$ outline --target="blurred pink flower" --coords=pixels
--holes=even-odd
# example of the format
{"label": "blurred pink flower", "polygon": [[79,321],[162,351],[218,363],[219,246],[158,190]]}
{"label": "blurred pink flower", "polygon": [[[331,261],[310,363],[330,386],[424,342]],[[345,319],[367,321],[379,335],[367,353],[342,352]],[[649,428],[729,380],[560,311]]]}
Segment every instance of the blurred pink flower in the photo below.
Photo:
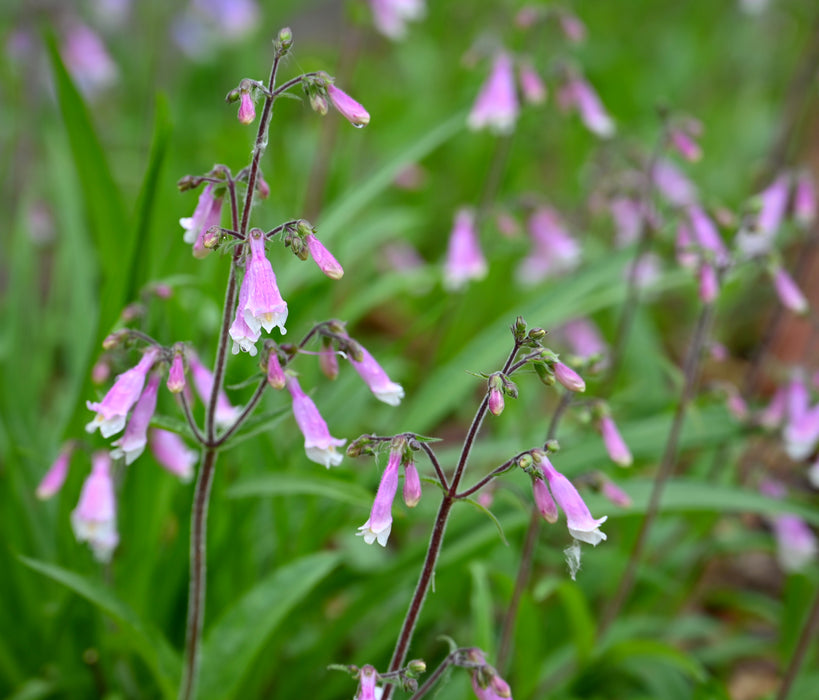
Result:
{"label": "blurred pink flower", "polygon": [[558,94],[558,100],[561,106],[565,110],[573,109],[577,111],[585,127],[593,133],[602,138],[608,138],[614,135],[616,128],[614,122],[605,109],[599,97],[592,87],[585,79],[578,75],[574,75],[563,85]]}
{"label": "blurred pink flower", "polygon": [[814,221],[816,217],[817,207],[815,184],[810,174],[806,172],[802,172],[797,178],[794,195],[794,218],[796,222],[805,227],[810,226]]}
{"label": "blurred pink flower", "polygon": [[393,40],[401,40],[406,36],[408,23],[423,18],[426,10],[424,0],[370,0],[370,4],[373,15],[373,21],[376,28],[380,33]]}
{"label": "blurred pink flower", "polygon": [[39,499],[44,500],[49,499],[61,489],[67,477],[71,456],[74,450],[74,443],[70,442],[63,446],[54,462],[42,479],[36,489],[36,495]]}
{"label": "blurred pink flower", "polygon": [[599,429],[607,452],[611,460],[620,467],[629,467],[633,462],[633,457],[627,445],[623,439],[616,425],[610,415],[604,415],[600,418],[599,425]]}
{"label": "blurred pink flower", "polygon": [[689,205],[695,202],[697,197],[697,191],[692,182],[683,174],[681,170],[667,159],[659,158],[651,170],[651,177],[654,185],[665,200],[673,206],[681,207]]}
{"label": "blurred pink flower", "polygon": [[100,37],[89,26],[73,20],[68,26],[62,41],[61,55],[69,72],[80,90],[86,97],[93,97],[114,84],[117,80],[119,71]]}
{"label": "blurred pink flower", "polygon": [[803,314],[807,313],[809,308],[808,301],[791,276],[781,267],[777,267],[774,273],[774,284],[775,290],[780,301],[783,306],[797,314]]}
{"label": "blurred pink flower", "polygon": [[152,428],[149,433],[149,446],[158,464],[184,482],[192,480],[195,466],[198,460],[198,453],[187,446],[180,436],[172,432],[157,428]]}
{"label": "blurred pink flower", "polygon": [[92,471],[83,484],[78,504],[71,514],[72,528],[78,541],[88,543],[98,561],[105,563],[109,561],[119,541],[116,525],[116,504],[111,474],[111,459],[106,451],[97,451],[92,457]]}
{"label": "blurred pink flower", "polygon": [[359,346],[363,359],[359,361],[350,355],[347,359],[378,400],[393,406],[399,405],[404,396],[404,391],[401,385],[392,381],[383,369],[368,351],[363,346]]}
{"label": "blurred pink flower", "polygon": [[368,664],[361,667],[358,675],[359,681],[359,685],[353,700],[379,700],[381,693],[376,684],[378,678],[376,670],[374,667]]}
{"label": "blurred pink flower", "polygon": [[495,57],[491,73],[479,92],[468,118],[467,123],[470,129],[476,130],[486,128],[497,134],[510,134],[514,128],[519,112],[518,98],[516,93],[512,59],[506,52],[499,52]]}
{"label": "blurred pink flower", "polygon": [[523,63],[519,66],[518,73],[521,92],[525,101],[530,104],[541,104],[546,101],[547,93],[545,84],[540,76],[530,63]]}
{"label": "blurred pink flower", "polygon": [[123,436],[111,444],[118,448],[111,453],[114,458],[124,457],[126,465],[129,465],[142,454],[147,443],[147,433],[150,421],[156,408],[158,388],[160,379],[160,372],[153,372],[149,378],[143,391],[132,412]]}
{"label": "blurred pink flower", "polygon": [[557,522],[559,515],[557,506],[544,480],[536,476],[533,480],[533,495],[535,504],[542,517],[549,523],[553,523]]}
{"label": "blurred pink flower", "polygon": [[630,496],[622,489],[609,479],[605,478],[602,483],[601,487],[601,491],[605,498],[614,505],[623,508],[627,508],[631,506],[632,500]]}
{"label": "blurred pink flower", "polygon": [[240,98],[240,104],[237,117],[239,122],[245,125],[251,124],[254,120],[256,116],[255,106],[252,97],[248,92],[242,92]]}
{"label": "blurred pink flower", "polygon": [[174,355],[170,368],[166,386],[169,391],[174,394],[181,393],[184,389],[186,384],[185,377],[184,359],[182,351],[177,351]]}
{"label": "blurred pink flower", "polygon": [[[189,352],[188,357],[189,366],[194,385],[198,394],[204,403],[208,404],[213,386],[213,375],[201,362],[194,352]],[[217,399],[214,418],[216,424],[223,427],[232,425],[240,414],[240,409],[231,405],[224,391],[220,389]]]}
{"label": "blurred pink flower", "polygon": [[551,275],[560,274],[574,269],[580,262],[581,253],[579,244],[569,233],[556,210],[550,207],[539,207],[529,218],[527,227],[533,241],[531,252],[522,260],[517,272],[517,279],[525,284],[536,284]]}
{"label": "blurred pink flower", "polygon": [[461,208],[456,213],[454,225],[449,241],[444,269],[444,287],[452,292],[462,289],[469,280],[481,280],[487,275],[487,264],[480,247],[472,210],[465,208]]}

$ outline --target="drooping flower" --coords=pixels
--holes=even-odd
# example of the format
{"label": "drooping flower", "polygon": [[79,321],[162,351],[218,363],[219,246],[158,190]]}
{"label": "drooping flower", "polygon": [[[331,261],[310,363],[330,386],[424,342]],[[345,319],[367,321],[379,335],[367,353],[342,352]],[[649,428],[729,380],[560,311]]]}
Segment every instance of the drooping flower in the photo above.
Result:
{"label": "drooping flower", "polygon": [[328,277],[334,280],[340,279],[344,273],[342,266],[318,239],[311,233],[304,238],[307,244],[308,250],[314,261],[322,272]]}
{"label": "drooping flower", "polygon": [[292,406],[294,417],[304,437],[304,447],[308,459],[329,468],[341,463],[343,456],[336,448],[344,445],[346,440],[333,438],[330,434],[326,423],[320,414],[314,402],[304,393],[295,377],[291,375],[287,377],[287,386],[292,398]]}
{"label": "drooping flower", "polygon": [[414,461],[408,461],[404,466],[405,477],[403,488],[403,498],[407,507],[414,508],[419,502],[422,495],[422,491],[420,479],[418,471]]}
{"label": "drooping flower", "polygon": [[802,226],[807,227],[813,223],[816,217],[817,205],[815,187],[813,180],[809,173],[803,172],[798,177],[796,182],[794,194],[793,213],[795,221]]}
{"label": "drooping flower", "polygon": [[544,480],[538,477],[533,479],[533,495],[535,504],[542,517],[549,523],[553,523],[557,522],[559,516],[556,504]]}
{"label": "drooping flower", "polygon": [[149,447],[159,465],[178,477],[185,483],[192,479],[195,466],[198,460],[198,455],[196,451],[189,448],[178,434],[158,428],[152,428],[149,433]]}
{"label": "drooping flower", "polygon": [[[204,403],[208,404],[213,386],[213,375],[201,362],[195,354],[191,352],[188,357],[189,365],[193,382],[197,392]],[[225,427],[233,424],[240,414],[240,409],[231,405],[224,391],[220,389],[217,400],[214,417],[215,422],[218,426]]]}
{"label": "drooping flower", "polygon": [[805,521],[801,517],[791,514],[783,514],[774,518],[771,523],[776,540],[776,546],[777,560],[784,571],[790,573],[802,571],[816,556],[819,549],[816,537]]}
{"label": "drooping flower", "polygon": [[793,279],[782,266],[778,266],[774,273],[774,287],[778,297],[783,306],[797,314],[803,314],[807,313],[809,306],[806,298]]}
{"label": "drooping flower", "polygon": [[575,318],[565,323],[560,329],[560,333],[570,348],[572,354],[581,360],[586,361],[596,357],[601,359],[594,365],[594,369],[599,369],[606,361],[608,353],[608,347],[594,323],[587,318]]}
{"label": "drooping flower", "polygon": [[254,120],[256,116],[255,106],[252,98],[249,92],[243,91],[240,96],[240,104],[237,117],[239,122],[245,125],[251,124]]}
{"label": "drooping flower", "polygon": [[353,356],[347,356],[350,363],[378,400],[393,406],[399,405],[404,396],[404,391],[401,385],[391,381],[385,371],[364,347],[359,345],[362,355],[362,360],[358,361]]}
{"label": "drooping flower", "polygon": [[758,195],[761,203],[756,223],[756,227],[759,233],[771,239],[776,235],[783,221],[787,207],[790,184],[790,175],[781,173],[765,190]]}
{"label": "drooping flower", "polygon": [[599,519],[594,519],[582,498],[570,481],[555,469],[549,460],[545,455],[540,455],[540,468],[547,481],[554,499],[566,515],[569,532],[574,538],[595,546],[607,538],[599,528],[607,519],[607,515]]}
{"label": "drooping flower", "polygon": [[710,255],[717,266],[724,266],[729,261],[729,254],[716,226],[700,205],[691,205],[688,209],[688,216],[692,232],[697,244]]}
{"label": "drooping flower", "polygon": [[246,284],[247,274],[241,285],[234,320],[229,329],[229,335],[233,341],[232,350],[232,354],[238,354],[240,350],[248,353],[252,356],[257,355],[257,349],[255,344],[259,339],[261,335],[260,328],[253,329],[248,323],[245,316],[245,309],[247,304],[249,292],[249,284]]}
{"label": "drooping flower", "polygon": [[539,207],[529,218],[527,228],[533,240],[532,250],[521,262],[517,272],[517,279],[526,284],[534,284],[553,274],[560,274],[576,267],[580,260],[581,253],[579,245],[569,233],[559,214],[551,207]]}
{"label": "drooping flower", "polygon": [[555,377],[560,384],[564,386],[567,390],[575,392],[584,392],[586,387],[584,381],[579,374],[563,363],[559,361],[555,361],[553,367]]}
{"label": "drooping flower", "polygon": [[697,197],[697,191],[694,185],[682,172],[679,168],[667,159],[659,158],[651,168],[651,177],[653,184],[666,201],[673,206],[682,207],[694,203]]}
{"label": "drooping flower", "polygon": [[454,225],[449,241],[444,269],[444,287],[452,292],[463,288],[469,280],[481,280],[487,275],[487,262],[481,250],[475,225],[473,211],[467,208],[461,208],[456,213]]}
{"label": "drooping flower", "polygon": [[88,25],[73,21],[67,29],[61,48],[61,54],[68,70],[81,92],[87,97],[92,97],[114,84],[117,80],[119,71],[100,37]]}
{"label": "drooping flower", "polygon": [[590,84],[582,77],[578,75],[572,75],[562,87],[558,94],[558,100],[563,110],[576,109],[583,124],[589,131],[602,138],[608,138],[614,135],[616,128],[614,122],[605,109],[599,97]]}
{"label": "drooping flower", "polygon": [[412,21],[422,19],[425,13],[425,5],[424,0],[370,0],[370,4],[373,15],[373,21],[376,28],[381,34],[395,41],[403,39],[407,32],[407,24]]}
{"label": "drooping flower", "polygon": [[631,506],[632,500],[630,496],[622,489],[609,479],[605,478],[604,479],[601,486],[601,493],[606,497],[608,501],[617,506],[623,508],[627,508]]}
{"label": "drooping flower", "polygon": [[599,428],[607,452],[612,461],[619,466],[624,467],[632,466],[633,460],[631,452],[622,437],[615,423],[610,415],[603,415],[600,419]]}
{"label": "drooping flower", "polygon": [[332,84],[328,84],[327,89],[327,94],[332,104],[339,113],[353,125],[360,128],[368,124],[370,120],[370,116],[363,106],[344,92]]}
{"label": "drooping flower", "polygon": [[116,525],[116,503],[110,470],[112,461],[106,451],[98,451],[92,457],[92,471],[83,484],[78,504],[71,514],[72,528],[78,541],[88,543],[98,561],[105,563],[109,561],[119,541]]}
{"label": "drooping flower", "polygon": [[166,386],[171,393],[181,393],[185,388],[185,371],[183,353],[178,350],[174,355],[170,368]]}
{"label": "drooping flower", "polygon": [[286,385],[286,377],[277,354],[275,350],[271,350],[267,359],[267,380],[269,385],[273,388],[277,390],[283,389]]}
{"label": "drooping flower", "polygon": [[70,463],[70,459],[74,449],[74,442],[68,442],[60,451],[57,457],[38,485],[36,491],[36,495],[39,499],[44,500],[49,499],[61,489],[66,479]]}
{"label": "drooping flower", "polygon": [[262,326],[269,334],[276,325],[282,334],[286,334],[285,324],[288,313],[287,305],[282,298],[278,288],[276,278],[271,265],[265,254],[265,240],[263,232],[259,229],[252,229],[249,234],[250,256],[242,285],[242,292],[247,288],[246,297],[242,305],[241,295],[238,309],[242,311],[247,325],[255,334]]}
{"label": "drooping flower", "polygon": [[388,463],[383,473],[368,520],[359,529],[358,535],[362,536],[367,544],[372,544],[377,540],[382,547],[386,546],[391,531],[392,521],[392,506],[397,491],[399,471],[402,460],[403,445],[401,448],[392,449],[389,456]]}
{"label": "drooping flower", "polygon": [[497,134],[510,134],[514,128],[519,112],[518,98],[516,92],[512,58],[506,52],[499,52],[495,57],[490,75],[480,90],[468,118],[467,123],[470,129],[475,130],[486,128]]}
{"label": "drooping flower", "polygon": [[717,273],[714,265],[705,262],[701,264],[699,272],[699,294],[701,301],[705,304],[711,304],[716,298],[719,291],[719,282]]}
{"label": "drooping flower", "polygon": [[521,91],[524,99],[527,103],[538,105],[543,103],[546,99],[547,93],[546,86],[538,73],[530,63],[522,63],[519,67],[518,74]]}
{"label": "drooping flower", "polygon": [[183,238],[184,242],[193,245],[193,253],[195,257],[200,258],[207,256],[210,252],[209,248],[204,247],[204,240],[206,232],[213,226],[219,226],[221,219],[221,212],[223,200],[223,196],[215,197],[214,192],[214,187],[213,183],[207,183],[200,195],[196,208],[192,217],[180,218],[180,224],[186,230]]}
{"label": "drooping flower", "polygon": [[800,461],[808,457],[814,450],[819,442],[819,403],[794,418],[790,418],[783,431],[784,447],[787,454],[793,461]]}
{"label": "drooping flower", "polygon": [[109,437],[119,432],[124,428],[127,415],[130,410],[137,401],[142,391],[147,374],[155,362],[159,353],[158,348],[152,347],[145,352],[137,365],[118,376],[114,384],[105,396],[101,402],[86,402],[89,409],[96,412],[94,419],[86,425],[86,432],[92,432],[99,428],[103,437]]}
{"label": "drooping flower", "polygon": [[485,656],[479,648],[471,648],[465,653],[471,669],[471,682],[473,690],[478,700],[511,700],[511,690],[507,682],[498,674],[497,670],[486,662]]}
{"label": "drooping flower", "polygon": [[702,149],[692,136],[686,130],[679,128],[674,128],[670,130],[669,139],[672,147],[685,159],[691,162],[695,162],[700,160],[702,156]]}
{"label": "drooping flower", "polygon": [[148,379],[146,386],[134,408],[123,436],[112,444],[119,449],[112,451],[112,456],[117,457],[124,456],[126,465],[129,465],[142,454],[147,443],[147,433],[150,421],[156,408],[158,388],[160,379],[159,372],[154,372]]}
{"label": "drooping flower", "polygon": [[375,668],[368,664],[361,667],[358,675],[359,681],[359,685],[354,700],[378,700],[381,696],[381,694],[376,686],[378,675]]}

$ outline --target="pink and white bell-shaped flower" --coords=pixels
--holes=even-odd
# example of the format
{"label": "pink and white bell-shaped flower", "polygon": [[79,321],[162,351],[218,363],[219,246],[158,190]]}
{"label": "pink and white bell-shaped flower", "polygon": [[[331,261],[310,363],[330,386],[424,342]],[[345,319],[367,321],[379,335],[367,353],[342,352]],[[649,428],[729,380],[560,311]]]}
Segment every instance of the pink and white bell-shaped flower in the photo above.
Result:
{"label": "pink and white bell-shaped flower", "polygon": [[498,134],[510,134],[514,128],[519,112],[519,106],[516,91],[512,57],[504,52],[499,52],[495,57],[490,75],[480,90],[468,118],[467,123],[470,129],[475,130],[486,128]]}
{"label": "pink and white bell-shaped flower", "polygon": [[183,238],[184,242],[193,245],[193,253],[195,257],[202,258],[208,255],[211,249],[204,247],[204,238],[207,231],[213,226],[219,226],[221,219],[221,213],[223,198],[214,196],[214,187],[213,183],[208,183],[200,195],[193,217],[181,218],[180,223],[185,230]]}
{"label": "pink and white bell-shaped flower", "polygon": [[819,443],[819,404],[806,410],[795,418],[790,418],[783,431],[784,447],[787,454],[793,461],[800,461],[810,456]]}
{"label": "pink and white bell-shaped flower", "polygon": [[157,359],[159,352],[159,348],[151,347],[145,352],[137,365],[118,376],[113,386],[104,397],[101,402],[86,402],[88,408],[97,414],[91,422],[86,425],[86,432],[92,432],[99,428],[103,437],[109,437],[121,431],[125,426],[127,414],[141,395],[147,374]]}
{"label": "pink and white bell-shaped flower", "polygon": [[256,116],[255,106],[252,98],[249,92],[243,91],[240,96],[240,103],[237,116],[239,122],[245,125],[251,124],[254,120]]}
{"label": "pink and white bell-shaped flower", "polygon": [[576,539],[591,544],[595,546],[606,539],[606,535],[598,528],[607,520],[607,515],[597,520],[592,517],[588,508],[577,490],[567,478],[556,470],[546,456],[540,454],[540,468],[547,481],[554,499],[566,515],[569,532]]}
{"label": "pink and white bell-shaped flower", "polygon": [[232,354],[238,354],[240,350],[249,353],[251,357],[257,355],[257,349],[255,344],[259,339],[261,335],[260,328],[252,329],[248,323],[245,316],[245,308],[247,304],[249,293],[249,286],[243,282],[241,286],[234,320],[229,329],[229,335],[233,341],[232,350]]}
{"label": "pink and white bell-shaped flower", "polygon": [[487,275],[487,262],[481,250],[477,232],[475,228],[474,213],[468,208],[460,208],[456,214],[453,229],[449,239],[444,269],[444,287],[452,292],[462,289],[469,280],[481,280]]}
{"label": "pink and white bell-shaped flower", "polygon": [[388,463],[383,473],[368,520],[359,529],[358,535],[363,536],[366,543],[371,544],[377,540],[382,547],[386,546],[391,531],[392,521],[392,506],[397,491],[399,471],[402,460],[403,447],[398,449],[392,449],[389,456]]}
{"label": "pink and white bell-shaped flower", "polygon": [[71,514],[72,528],[78,541],[88,543],[98,561],[105,563],[109,561],[119,540],[116,524],[116,504],[111,474],[111,459],[106,451],[98,451],[92,457],[92,471],[83,484],[78,504]]}
{"label": "pink and white bell-shaped flower", "polygon": [[269,333],[277,326],[282,334],[286,334],[285,324],[289,309],[282,298],[278,288],[276,278],[271,265],[265,254],[265,234],[259,229],[252,229],[249,234],[250,256],[246,266],[245,276],[242,285],[242,292],[247,288],[244,304],[240,303],[239,308],[243,313],[248,327],[254,332],[258,332],[261,326]]}
{"label": "pink and white bell-shaped flower", "polygon": [[343,91],[331,83],[327,85],[327,94],[332,104],[339,113],[353,125],[360,128],[368,124],[370,120],[370,115],[363,106]]}
{"label": "pink and white bell-shaped flower", "polygon": [[555,361],[553,365],[554,375],[558,382],[568,390],[574,392],[585,392],[586,387],[585,382],[579,374],[563,363],[559,361]]}
{"label": "pink and white bell-shaped flower", "polygon": [[198,453],[187,446],[180,436],[172,432],[157,428],[152,428],[149,433],[149,446],[158,464],[184,482],[192,480],[195,466],[198,460]]}
{"label": "pink and white bell-shaped flower", "polygon": [[44,500],[49,499],[61,489],[67,477],[71,456],[74,450],[74,445],[73,441],[69,441],[60,451],[57,457],[49,469],[40,482],[36,490],[36,495],[39,499]]}
{"label": "pink and white bell-shaped flower", "polygon": [[615,423],[610,415],[604,415],[600,418],[599,425],[599,429],[607,452],[612,461],[619,466],[624,467],[629,467],[633,462],[633,457],[627,445],[623,439]]}
{"label": "pink and white bell-shaped flower", "polygon": [[402,40],[406,35],[408,22],[421,19],[425,13],[425,5],[424,0],[369,0],[373,16],[373,21],[376,29],[385,36],[393,40]]}
{"label": "pink and white bell-shaped flower", "polygon": [[363,359],[359,361],[350,355],[348,358],[352,366],[368,386],[370,390],[377,399],[392,406],[399,405],[404,396],[403,386],[392,381],[383,369],[373,357],[363,346],[359,346]]}
{"label": "pink and white bell-shaped flower", "polygon": [[167,389],[172,393],[177,394],[183,392],[186,386],[185,375],[185,371],[183,353],[178,350],[174,355],[169,371],[168,378],[166,384]]}
{"label": "pink and white bell-shaped flower", "polygon": [[158,389],[160,378],[159,372],[154,372],[149,378],[143,391],[132,412],[123,436],[118,440],[112,443],[117,449],[112,452],[113,458],[124,457],[126,465],[129,465],[142,454],[147,443],[147,433],[150,421],[156,408]]}
{"label": "pink and white bell-shaped flower", "polygon": [[376,686],[378,675],[376,669],[372,666],[368,664],[361,667],[358,674],[359,684],[354,700],[379,700],[382,694],[381,689]]}
{"label": "pink and white bell-shaped flower", "polygon": [[344,445],[346,440],[333,438],[330,434],[326,423],[320,414],[314,402],[305,394],[294,376],[287,375],[287,386],[292,398],[292,408],[295,419],[304,437],[304,447],[308,459],[324,466],[328,469],[341,463],[343,455],[335,449]]}

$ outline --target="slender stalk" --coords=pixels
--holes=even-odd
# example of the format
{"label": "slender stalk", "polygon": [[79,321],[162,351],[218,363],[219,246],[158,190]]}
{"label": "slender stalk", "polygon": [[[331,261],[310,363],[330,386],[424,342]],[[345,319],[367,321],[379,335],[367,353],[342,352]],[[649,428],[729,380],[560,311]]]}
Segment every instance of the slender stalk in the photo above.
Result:
{"label": "slender stalk", "polygon": [[678,445],[688,407],[693,399],[699,375],[700,360],[714,316],[714,304],[705,304],[700,312],[684,366],[684,383],[680,399],[675,411],[671,428],[659,469],[655,478],[647,509],[624,573],[620,579],[618,588],[603,616],[599,629],[599,635],[603,636],[617,616],[630,593],[635,581],[637,569],[642,559],[650,530],[659,513],[663,492],[677,459]]}
{"label": "slender stalk", "polygon": [[438,460],[437,456],[432,449],[430,445],[422,441],[418,441],[421,448],[427,455],[435,470],[439,480],[444,490],[449,490],[449,485],[446,476]]}
{"label": "slender stalk", "polygon": [[520,453],[515,456],[494,469],[474,485],[468,489],[454,495],[456,499],[462,499],[467,498],[474,493],[478,491],[498,476],[508,471],[516,462],[522,456],[527,453]]}
{"label": "slender stalk", "polygon": [[819,589],[815,597],[808,617],[803,627],[796,647],[788,665],[782,684],[775,700],[786,700],[798,675],[812,639],[819,628]]}
{"label": "slender stalk", "polygon": [[[457,500],[457,490],[464,472],[482,422],[488,409],[488,393],[483,399],[475,415],[465,438],[457,465],[449,487],[442,500],[435,521],[423,566],[397,641],[389,667],[389,672],[394,672],[401,668],[405,661],[419,615],[432,580],[440,552],[447,523],[452,506]],[[517,340],[501,371],[507,375],[520,348],[520,344]],[[394,686],[387,685],[381,700],[390,700]]]}
{"label": "slender stalk", "polygon": [[206,441],[204,436],[200,430],[192,414],[191,408],[183,391],[179,396],[181,406],[187,422],[193,434],[196,441],[203,445]]}
{"label": "slender stalk", "polygon": [[434,686],[440,679],[446,670],[452,665],[454,657],[454,653],[449,654],[417,690],[409,700],[419,700],[425,696]]}
{"label": "slender stalk", "polygon": [[[536,506],[532,506],[530,518],[524,539],[524,543],[512,597],[504,618],[497,658],[497,667],[505,673],[512,647],[512,638],[519,607],[523,592],[528,584],[532,569],[535,547],[541,527],[541,516]],[[546,442],[555,438],[560,420],[570,405],[574,397],[572,392],[565,391],[555,409],[548,429]]]}

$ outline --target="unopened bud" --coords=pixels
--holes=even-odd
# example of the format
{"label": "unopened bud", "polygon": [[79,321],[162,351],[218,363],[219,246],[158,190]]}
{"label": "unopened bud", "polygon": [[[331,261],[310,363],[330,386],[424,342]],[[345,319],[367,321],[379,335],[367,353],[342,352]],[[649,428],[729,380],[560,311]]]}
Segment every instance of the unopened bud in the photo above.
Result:
{"label": "unopened bud", "polygon": [[357,457],[363,454],[367,454],[372,453],[372,446],[371,448],[372,441],[369,436],[363,435],[351,442],[347,448],[346,452],[349,457]]}
{"label": "unopened bud", "polygon": [[549,439],[545,444],[544,448],[547,454],[556,453],[560,451],[560,447],[558,439]]}
{"label": "unopened bud", "polygon": [[119,330],[108,335],[104,340],[102,344],[103,349],[108,350],[114,349],[116,347],[128,337],[128,330]]}
{"label": "unopened bud", "polygon": [[407,664],[406,671],[409,674],[417,675],[425,673],[427,668],[426,664],[423,660],[419,659],[414,659]]}
{"label": "unopened bud", "polygon": [[225,101],[230,104],[234,103],[239,100],[242,94],[242,90],[239,88],[235,88],[229,92],[226,96]]}
{"label": "unopened bud", "polygon": [[507,377],[505,375],[501,375],[501,379],[504,393],[514,399],[518,399],[518,390],[516,384]]}
{"label": "unopened bud", "polygon": [[221,237],[221,230],[219,226],[212,226],[204,233],[202,240],[202,246],[206,249],[211,250],[216,248],[219,244]]}
{"label": "unopened bud", "polygon": [[322,94],[315,92],[309,97],[311,108],[315,111],[323,116],[327,114],[328,110],[328,103],[326,97]]}
{"label": "unopened bud", "polygon": [[302,237],[315,233],[315,229],[308,221],[304,220],[299,220],[296,227],[298,234]]}
{"label": "unopened bud", "polygon": [[553,374],[548,366],[541,362],[534,362],[533,364],[537,375],[541,382],[546,386],[551,386],[556,382]]}
{"label": "unopened bud", "polygon": [[292,30],[288,27],[283,27],[279,32],[277,39],[279,45],[283,50],[287,50],[291,48],[293,41],[293,37]]}
{"label": "unopened bud", "polygon": [[533,340],[537,340],[544,337],[548,333],[545,329],[537,327],[539,328],[534,328],[529,331],[528,337]]}
{"label": "unopened bud", "polygon": [[517,462],[519,467],[525,471],[531,468],[534,462],[532,455],[527,453],[519,457]]}
{"label": "unopened bud", "polygon": [[523,340],[525,336],[526,332],[526,324],[525,320],[522,316],[518,316],[515,321],[511,329],[514,337],[519,342]]}
{"label": "unopened bud", "polygon": [[200,184],[200,179],[190,175],[186,175],[177,182],[177,186],[181,193],[182,192],[187,191],[196,187]]}

